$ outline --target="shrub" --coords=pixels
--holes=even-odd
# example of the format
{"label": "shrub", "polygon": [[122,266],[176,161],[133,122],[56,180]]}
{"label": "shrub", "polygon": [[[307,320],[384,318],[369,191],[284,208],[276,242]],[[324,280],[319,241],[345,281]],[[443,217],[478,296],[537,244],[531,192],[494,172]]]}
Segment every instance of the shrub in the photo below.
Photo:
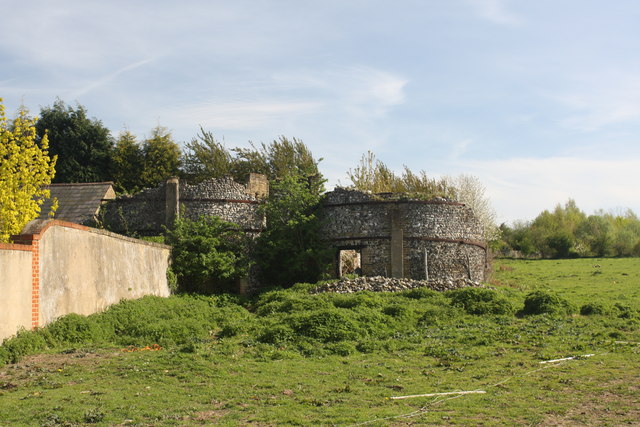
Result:
{"label": "shrub", "polygon": [[85,316],[72,313],[58,319],[48,326],[48,330],[54,340],[60,343],[82,343],[94,341],[98,341],[102,339],[102,332],[97,324]]}
{"label": "shrub", "polygon": [[621,318],[629,319],[634,318],[637,316],[637,311],[630,307],[631,306],[620,304],[622,303],[614,303],[614,308],[617,312],[618,317]]}
{"label": "shrub", "polygon": [[46,332],[42,332],[41,330],[29,331],[22,329],[14,337],[4,340],[0,349],[0,364],[11,363],[16,363],[24,356],[45,350],[48,346],[48,341],[46,338]]}
{"label": "shrub", "polygon": [[272,344],[279,345],[293,341],[295,337],[295,334],[292,328],[287,325],[277,324],[270,326],[266,327],[258,337],[258,341]]}
{"label": "shrub", "polygon": [[277,313],[286,313],[303,312],[313,310],[328,308],[332,306],[325,296],[321,295],[311,295],[288,291],[273,291],[262,295],[258,300],[254,308],[255,311],[258,316],[268,316]]}
{"label": "shrub", "polygon": [[605,305],[601,303],[595,302],[582,305],[580,309],[580,314],[585,316],[594,315],[605,315],[610,313],[610,308]]}
{"label": "shrub", "polygon": [[554,293],[542,290],[537,290],[526,295],[524,302],[524,308],[518,313],[524,315],[553,314],[561,315],[574,313],[575,309],[570,302]]}
{"label": "shrub", "polygon": [[451,299],[452,306],[463,308],[468,313],[473,315],[496,314],[509,314],[513,313],[514,309],[511,302],[494,290],[483,288],[464,288],[451,291],[446,295]]}
{"label": "shrub", "polygon": [[462,314],[460,309],[456,307],[452,307],[448,305],[443,305],[428,303],[423,307],[422,314],[418,320],[418,322],[424,326],[438,325],[439,324]]}
{"label": "shrub", "polygon": [[412,299],[438,299],[442,298],[442,294],[439,292],[433,290],[426,287],[420,287],[416,288],[402,292],[401,295]]}
{"label": "shrub", "polygon": [[296,313],[289,321],[295,332],[305,337],[316,339],[322,342],[334,342],[353,339],[358,337],[359,333],[359,325],[349,316],[343,312],[336,309],[322,309],[309,312]]}
{"label": "shrub", "polygon": [[372,292],[360,292],[353,294],[331,294],[330,299],[334,306],[338,308],[344,308],[349,309],[357,307],[379,307],[382,303],[382,299],[379,294],[376,294]]}
{"label": "shrub", "polygon": [[172,271],[176,274],[178,285],[178,291],[208,294],[234,290],[236,280],[247,275],[250,266],[249,253],[250,241],[246,234],[236,225],[222,220],[218,217],[212,216],[204,216],[197,220],[181,219],[176,221],[172,230],[168,230],[166,238],[167,244],[172,245]]}

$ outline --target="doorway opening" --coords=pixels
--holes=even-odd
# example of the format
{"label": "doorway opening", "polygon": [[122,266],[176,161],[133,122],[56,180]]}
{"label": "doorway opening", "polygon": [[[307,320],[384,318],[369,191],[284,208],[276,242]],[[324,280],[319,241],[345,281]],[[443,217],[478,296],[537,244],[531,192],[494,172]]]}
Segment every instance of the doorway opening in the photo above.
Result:
{"label": "doorway opening", "polygon": [[347,249],[340,249],[338,256],[338,277],[342,277],[346,275],[362,275],[362,257],[361,248],[349,248]]}

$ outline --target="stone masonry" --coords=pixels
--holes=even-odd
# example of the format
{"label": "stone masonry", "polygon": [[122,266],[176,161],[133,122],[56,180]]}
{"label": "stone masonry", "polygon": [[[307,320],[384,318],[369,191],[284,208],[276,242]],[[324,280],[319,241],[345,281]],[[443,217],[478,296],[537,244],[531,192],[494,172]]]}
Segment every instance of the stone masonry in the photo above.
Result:
{"label": "stone masonry", "polygon": [[[463,204],[440,198],[427,201],[404,198],[396,194],[379,194],[373,195],[358,191],[339,188],[325,195],[323,234],[338,251],[355,249],[361,253],[361,275],[435,281],[446,280],[464,280],[476,282],[484,280],[487,261],[487,250],[482,235],[480,225],[471,210]],[[336,259],[336,276],[340,275],[339,254]]]}
{"label": "stone masonry", "polygon": [[196,219],[202,216],[218,216],[224,220],[240,225],[244,231],[257,234],[265,227],[265,218],[257,209],[268,194],[268,183],[265,175],[251,174],[246,186],[236,182],[230,178],[213,179],[194,185],[190,185],[173,178],[152,189],[146,189],[132,196],[121,196],[105,205],[102,210],[101,218],[105,227],[113,231],[128,234],[135,233],[143,235],[152,235],[161,233],[164,225],[168,227],[179,214],[189,219]]}

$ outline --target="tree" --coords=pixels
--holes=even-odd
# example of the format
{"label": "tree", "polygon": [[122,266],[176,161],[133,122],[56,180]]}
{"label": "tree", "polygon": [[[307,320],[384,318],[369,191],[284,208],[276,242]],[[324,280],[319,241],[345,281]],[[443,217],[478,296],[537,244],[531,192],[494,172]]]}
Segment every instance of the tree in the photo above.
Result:
{"label": "tree", "polygon": [[127,130],[121,133],[118,138],[113,153],[113,162],[112,177],[117,191],[131,193],[135,192],[142,189],[141,174],[144,163],[144,156],[142,149],[135,136]]}
{"label": "tree", "polygon": [[259,149],[252,144],[250,149],[237,148],[233,150],[236,154],[233,169],[233,174],[236,180],[245,181],[251,172],[266,174],[271,182],[283,179],[290,176],[306,180],[308,189],[319,195],[324,191],[324,179],[318,168],[318,164],[322,159],[316,160],[307,146],[301,140],[294,138],[290,140],[282,135],[280,138],[267,145],[262,143]]}
{"label": "tree", "polygon": [[48,139],[46,133],[38,142],[36,137],[35,120],[28,117],[26,110],[21,109],[15,119],[10,124],[6,119],[4,106],[0,97],[0,242],[7,242],[12,234],[18,234],[27,223],[38,216],[42,202],[50,195],[49,190],[44,187],[49,185],[55,173],[56,156],[49,156],[48,149]]}
{"label": "tree", "polygon": [[247,275],[250,264],[248,254],[250,242],[245,233],[241,231],[237,225],[224,221],[215,216],[202,217],[198,220],[178,219],[171,230],[167,230],[166,242],[172,246],[172,270],[176,274],[178,282],[178,290],[184,292],[194,292],[208,294],[234,290],[235,281]]}
{"label": "tree", "polygon": [[576,238],[581,249],[580,255],[604,257],[612,254],[613,232],[613,226],[603,215],[590,215],[576,227]]}
{"label": "tree", "polygon": [[298,282],[315,283],[326,270],[332,259],[332,249],[321,239],[318,212],[320,204],[320,195],[310,190],[306,177],[290,175],[272,184],[268,201],[263,207],[267,220],[267,229],[261,233],[257,243],[256,252],[257,263],[265,282],[270,285],[289,286]]}
{"label": "tree", "polygon": [[233,166],[234,158],[224,146],[224,145],[215,140],[214,135],[210,132],[206,131],[201,127],[198,135],[189,142],[185,144],[186,151],[183,157],[183,171],[186,178],[192,182],[197,183],[209,178],[220,178],[231,174]]}
{"label": "tree", "polygon": [[585,220],[586,216],[576,205],[575,200],[569,199],[564,206],[557,204],[553,212],[545,210],[535,218],[531,225],[531,233],[534,243],[542,257],[561,258],[572,256],[577,254],[576,239],[576,230],[581,222]]}
{"label": "tree", "polygon": [[485,188],[478,178],[471,175],[462,174],[455,178],[448,178],[449,187],[453,189],[453,198],[459,202],[463,203],[473,211],[482,228],[483,236],[486,241],[492,241],[498,239],[500,235],[500,231],[496,224],[496,214],[491,204],[489,199],[485,194]]}
{"label": "tree", "polygon": [[142,146],[142,150],[144,158],[143,167],[141,173],[141,181],[142,187],[155,187],[158,183],[171,177],[178,175],[180,166],[180,148],[173,140],[170,132],[164,127],[158,126],[152,130],[151,137],[145,140]]}
{"label": "tree", "polygon": [[106,181],[111,179],[111,157],[113,146],[113,141],[109,131],[98,119],[88,119],[85,107],[79,105],[74,109],[58,99],[51,107],[45,107],[41,109],[40,119],[36,123],[37,138],[40,143],[47,134],[49,141],[49,149],[52,155],[58,156],[54,181],[65,183]]}

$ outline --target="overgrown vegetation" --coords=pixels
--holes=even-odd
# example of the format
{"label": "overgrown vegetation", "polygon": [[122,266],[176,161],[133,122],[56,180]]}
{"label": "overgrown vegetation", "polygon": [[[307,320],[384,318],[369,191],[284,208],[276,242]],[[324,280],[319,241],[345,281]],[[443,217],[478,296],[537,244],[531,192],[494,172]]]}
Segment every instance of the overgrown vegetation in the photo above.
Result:
{"label": "overgrown vegetation", "polygon": [[172,246],[172,263],[171,270],[177,277],[178,291],[206,294],[235,291],[236,281],[247,276],[251,265],[250,252],[253,246],[252,239],[236,225],[222,220],[214,215],[193,220],[182,218],[175,221],[174,226],[166,231],[165,242]]}
{"label": "overgrown vegetation", "polygon": [[640,256],[640,219],[630,210],[617,214],[598,211],[592,215],[587,215],[577,207],[575,201],[569,199],[564,206],[558,204],[553,211],[544,210],[532,222],[517,222],[511,227],[505,224],[501,225],[501,239],[496,246],[498,253],[504,256],[517,256],[551,258],[624,256]]}
{"label": "overgrown vegetation", "polygon": [[[390,417],[377,424],[391,424],[408,414],[408,421],[420,424],[529,424],[566,422],[622,424],[636,419],[638,360],[640,291],[636,285],[640,276],[637,259],[611,259],[579,260],[557,261],[498,261],[495,274],[497,287],[459,290],[441,293],[422,288],[399,293],[309,294],[314,285],[300,284],[286,290],[272,290],[248,301],[227,295],[202,296],[178,295],[167,298],[147,297],[114,305],[101,315],[67,315],[47,327],[6,340],[0,350],[0,360],[10,364],[32,353],[50,353],[0,370],[0,420],[8,424],[73,424],[94,422],[106,424],[352,424]],[[482,389],[487,395],[471,395],[452,400],[425,397],[390,402],[389,396]],[[591,358],[542,365],[538,362],[593,353]]]}
{"label": "overgrown vegetation", "polygon": [[264,283],[271,285],[290,286],[297,282],[316,282],[332,263],[334,253],[320,234],[320,218],[318,214],[321,198],[317,184],[300,175],[289,175],[271,185],[269,198],[263,209],[267,223],[267,227],[258,238],[255,251],[255,258]]}
{"label": "overgrown vegetation", "polygon": [[455,178],[447,176],[439,178],[431,178],[424,170],[417,173],[413,172],[405,165],[402,174],[396,174],[384,163],[375,157],[374,153],[369,151],[361,157],[358,167],[348,170],[347,175],[354,189],[371,193],[396,193],[406,197],[427,200],[439,197],[445,198],[463,203],[472,209],[482,228],[484,238],[488,241],[496,240],[500,235],[495,222],[495,212],[485,194],[485,189],[481,182],[475,177],[470,175],[461,175]]}

